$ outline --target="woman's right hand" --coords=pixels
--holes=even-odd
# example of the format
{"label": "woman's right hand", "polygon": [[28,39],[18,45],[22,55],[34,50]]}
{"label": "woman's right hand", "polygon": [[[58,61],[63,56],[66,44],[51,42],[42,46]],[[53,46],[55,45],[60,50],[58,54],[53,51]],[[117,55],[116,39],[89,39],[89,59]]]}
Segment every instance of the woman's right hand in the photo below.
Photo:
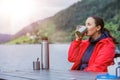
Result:
{"label": "woman's right hand", "polygon": [[76,41],[81,40],[82,40],[83,36],[84,35],[79,35],[75,32]]}

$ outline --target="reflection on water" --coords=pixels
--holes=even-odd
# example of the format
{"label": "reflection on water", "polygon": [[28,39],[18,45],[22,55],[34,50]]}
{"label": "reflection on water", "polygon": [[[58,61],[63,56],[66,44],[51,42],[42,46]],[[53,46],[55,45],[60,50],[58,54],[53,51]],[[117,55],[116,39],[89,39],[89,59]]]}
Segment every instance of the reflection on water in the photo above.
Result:
{"label": "reflection on water", "polygon": [[[33,69],[32,64],[33,66],[32,62],[36,60],[39,56],[40,59],[41,51],[41,45],[39,44],[35,45],[0,45],[0,70],[3,71],[9,71],[24,70],[31,70]],[[69,46],[69,44],[50,44],[49,49],[50,47],[49,51],[50,49],[50,69],[54,69],[65,70],[65,69],[69,70],[72,64],[70,64],[67,60],[67,54]]]}

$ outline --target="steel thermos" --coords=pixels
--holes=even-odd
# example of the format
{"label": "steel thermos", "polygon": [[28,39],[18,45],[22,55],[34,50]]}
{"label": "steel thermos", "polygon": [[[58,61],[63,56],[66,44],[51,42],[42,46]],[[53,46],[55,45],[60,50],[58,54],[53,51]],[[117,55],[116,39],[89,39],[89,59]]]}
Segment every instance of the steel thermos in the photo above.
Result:
{"label": "steel thermos", "polygon": [[44,69],[49,69],[49,46],[48,39],[49,38],[45,37],[43,39],[42,37],[41,48],[41,68]]}

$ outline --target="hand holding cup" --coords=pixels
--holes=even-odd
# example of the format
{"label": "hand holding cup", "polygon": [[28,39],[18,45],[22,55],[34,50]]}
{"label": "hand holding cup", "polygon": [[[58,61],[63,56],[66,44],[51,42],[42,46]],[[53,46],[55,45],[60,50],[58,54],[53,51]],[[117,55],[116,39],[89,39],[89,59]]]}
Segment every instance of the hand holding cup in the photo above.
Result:
{"label": "hand holding cup", "polygon": [[76,38],[76,40],[82,39],[84,35],[87,30],[86,26],[80,25],[79,24],[76,28],[75,34]]}

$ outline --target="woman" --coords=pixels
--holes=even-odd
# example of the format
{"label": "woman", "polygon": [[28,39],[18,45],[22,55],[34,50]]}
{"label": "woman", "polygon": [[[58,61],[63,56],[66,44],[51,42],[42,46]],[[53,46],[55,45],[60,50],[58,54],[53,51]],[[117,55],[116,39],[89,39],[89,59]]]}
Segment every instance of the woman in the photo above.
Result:
{"label": "woman", "polygon": [[104,28],[104,24],[103,20],[99,17],[95,16],[90,16],[92,17],[88,17],[85,24],[87,28],[87,30],[85,34],[85,35],[89,37],[89,39],[87,40],[82,40],[83,36],[78,36],[75,32],[76,38],[71,44],[68,52],[68,59],[70,62],[74,62],[73,66],[72,66],[71,70],[82,70],[86,71],[101,72],[107,72],[107,67],[112,64],[114,63],[115,47],[115,42],[114,44],[115,39],[111,36],[108,30]]}

